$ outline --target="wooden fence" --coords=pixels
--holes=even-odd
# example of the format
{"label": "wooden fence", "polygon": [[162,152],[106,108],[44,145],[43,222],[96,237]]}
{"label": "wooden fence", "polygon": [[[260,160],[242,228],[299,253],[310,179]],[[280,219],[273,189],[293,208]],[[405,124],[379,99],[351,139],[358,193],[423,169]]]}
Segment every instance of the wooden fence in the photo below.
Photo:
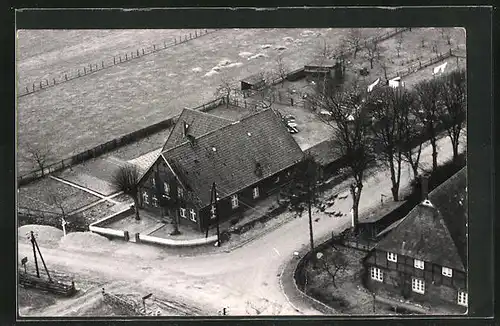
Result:
{"label": "wooden fence", "polygon": [[187,34],[182,37],[177,38],[158,44],[152,44],[151,46],[111,57],[111,58],[104,59],[96,63],[90,63],[73,71],[67,72],[57,77],[51,77],[31,83],[18,91],[18,98],[38,92],[75,79],[104,70],[117,65],[148,55],[185,43],[189,41],[214,32],[219,29],[203,30],[197,30],[193,33]]}
{"label": "wooden fence", "polygon": [[[41,178],[44,176],[64,169],[84,162],[90,159],[95,158],[118,148],[129,144],[169,128],[174,125],[178,117],[179,116],[175,116],[138,130],[132,132],[77,154],[71,157],[46,166],[43,170],[38,169],[18,177],[18,185],[21,186]],[[223,98],[218,98],[192,109],[204,112],[209,111],[225,102]]]}
{"label": "wooden fence", "polygon": [[428,60],[424,61],[419,60],[403,69],[395,72],[387,79],[392,79],[398,77],[402,78],[414,73],[427,67],[442,61],[446,59],[455,55],[451,47],[448,52],[442,54],[440,53],[434,57]]}
{"label": "wooden fence", "polygon": [[34,288],[56,294],[66,296],[70,296],[76,293],[74,282],[69,285],[56,281],[50,281],[44,278],[40,278],[34,275],[26,273],[20,270],[18,274],[19,276],[19,284],[24,287]]}

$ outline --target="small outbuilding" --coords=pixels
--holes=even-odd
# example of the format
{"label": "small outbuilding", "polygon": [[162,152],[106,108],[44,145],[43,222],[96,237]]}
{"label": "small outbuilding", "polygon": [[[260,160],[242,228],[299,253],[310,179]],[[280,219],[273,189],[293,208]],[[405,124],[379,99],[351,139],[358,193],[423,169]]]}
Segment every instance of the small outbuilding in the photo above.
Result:
{"label": "small outbuilding", "polygon": [[256,74],[247,77],[241,80],[241,89],[242,91],[249,90],[257,90],[265,86],[266,81],[265,80],[264,76],[261,74]]}

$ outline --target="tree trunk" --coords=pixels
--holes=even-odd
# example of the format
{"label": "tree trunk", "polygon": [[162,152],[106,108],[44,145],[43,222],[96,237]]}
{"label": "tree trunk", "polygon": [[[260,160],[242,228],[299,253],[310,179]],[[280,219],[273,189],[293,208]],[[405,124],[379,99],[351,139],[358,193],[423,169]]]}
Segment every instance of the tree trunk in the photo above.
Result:
{"label": "tree trunk", "polygon": [[140,220],[139,211],[139,206],[138,208],[139,204],[138,206],[139,203],[137,195],[133,197],[134,202],[135,218],[136,220]]}
{"label": "tree trunk", "polygon": [[390,155],[389,163],[391,176],[391,182],[392,184],[391,191],[393,198],[394,201],[398,201],[398,197],[399,187],[397,180],[395,168],[393,158],[394,160],[394,155]]}
{"label": "tree trunk", "polygon": [[[353,222],[354,226],[353,230],[355,234],[357,234],[359,230],[359,208],[360,196],[363,185],[360,183],[356,184],[358,185],[351,185],[351,194],[353,198]],[[356,192],[356,187],[358,188]]]}
{"label": "tree trunk", "polygon": [[315,250],[314,249],[313,230],[312,219],[312,204],[311,191],[309,190],[308,202],[308,206],[309,224],[310,241],[311,251]]}
{"label": "tree trunk", "polygon": [[373,68],[373,59],[370,59],[370,66],[372,70]]}
{"label": "tree trunk", "polygon": [[432,170],[434,171],[432,172],[436,171],[438,166],[437,161],[437,157],[438,153],[437,152],[437,147],[436,140],[433,136],[433,138],[431,138],[432,152],[432,157],[433,163],[432,161],[433,166]]}
{"label": "tree trunk", "polygon": [[180,234],[179,227],[179,209],[175,209],[175,213],[173,218],[174,224],[174,229],[172,233],[174,235]]}
{"label": "tree trunk", "polygon": [[227,94],[226,97],[226,108],[229,108],[229,94]]}

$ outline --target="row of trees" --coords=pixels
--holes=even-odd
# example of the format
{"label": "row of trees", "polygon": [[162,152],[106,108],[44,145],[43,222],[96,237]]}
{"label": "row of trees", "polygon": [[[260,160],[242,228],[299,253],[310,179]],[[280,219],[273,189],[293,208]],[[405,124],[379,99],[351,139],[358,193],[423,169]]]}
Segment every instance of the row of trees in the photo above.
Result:
{"label": "row of trees", "polygon": [[[461,135],[465,126],[466,110],[466,83],[464,70],[458,70],[433,79],[420,82],[412,90],[402,87],[394,88],[387,86],[380,86],[367,93],[365,86],[358,82],[342,85],[323,85],[317,88],[317,93],[309,97],[310,107],[315,113],[328,111],[329,119],[320,118],[331,127],[332,145],[346,158],[347,166],[353,181],[349,189],[353,200],[353,212],[355,224],[357,224],[359,214],[358,209],[365,178],[372,163],[380,162],[387,166],[390,172],[392,185],[391,192],[394,200],[398,201],[402,167],[404,162],[410,163],[415,180],[419,176],[422,145],[424,141],[429,140],[432,150],[432,171],[437,169],[438,146],[437,142],[440,131],[444,130],[451,142],[454,161],[459,157],[459,145],[462,139]],[[299,182],[295,186],[298,193],[304,192],[299,187],[311,190],[307,184],[303,185]],[[302,178],[305,182],[309,177],[304,171]],[[306,200],[313,194],[307,191]]]}

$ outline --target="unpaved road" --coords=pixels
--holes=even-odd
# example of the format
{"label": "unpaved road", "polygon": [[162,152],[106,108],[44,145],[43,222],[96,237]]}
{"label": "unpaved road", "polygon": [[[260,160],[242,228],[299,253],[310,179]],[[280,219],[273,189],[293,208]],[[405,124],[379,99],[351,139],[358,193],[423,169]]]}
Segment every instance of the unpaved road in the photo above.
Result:
{"label": "unpaved road", "polygon": [[[118,281],[125,283],[131,288],[152,292],[156,295],[177,300],[202,310],[203,314],[212,315],[223,307],[229,307],[229,315],[242,315],[257,314],[257,310],[264,315],[319,314],[314,309],[297,311],[281,290],[279,276],[285,263],[293,257],[293,253],[309,242],[308,221],[305,216],[293,220],[246,245],[231,252],[189,257],[181,257],[166,253],[162,248],[126,243],[114,244],[100,247],[100,252],[83,248],[41,248],[46,262],[53,269],[75,275],[77,286],[79,280],[93,280],[105,284],[114,284]],[[342,230],[349,226],[351,199],[336,200],[335,209],[347,214],[340,218],[328,217],[316,212],[314,218],[320,220],[314,223],[314,234],[317,239]],[[381,192],[388,196],[391,185],[388,171],[377,171],[368,178],[364,187],[360,207],[362,211],[379,204]],[[451,146],[448,138],[443,138],[438,141],[439,149],[438,159],[441,163],[451,158]],[[422,161],[424,168],[430,168],[431,148],[427,143],[422,152]],[[19,244],[19,257],[32,255],[31,248],[23,238]],[[410,169],[405,165],[401,178],[401,188],[407,187],[411,179]],[[77,308],[71,304],[68,309],[51,308],[47,311],[56,315],[64,315]]]}

